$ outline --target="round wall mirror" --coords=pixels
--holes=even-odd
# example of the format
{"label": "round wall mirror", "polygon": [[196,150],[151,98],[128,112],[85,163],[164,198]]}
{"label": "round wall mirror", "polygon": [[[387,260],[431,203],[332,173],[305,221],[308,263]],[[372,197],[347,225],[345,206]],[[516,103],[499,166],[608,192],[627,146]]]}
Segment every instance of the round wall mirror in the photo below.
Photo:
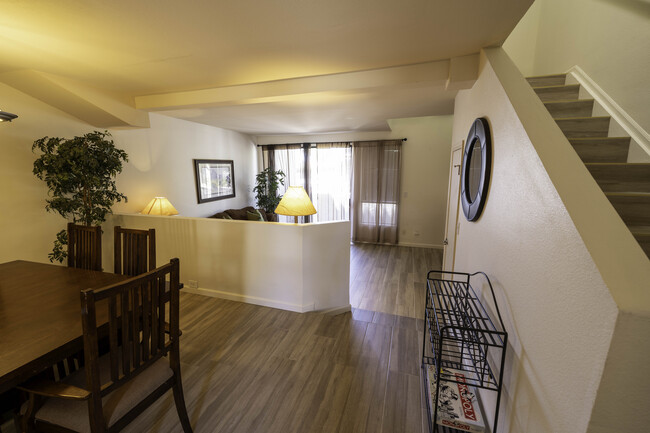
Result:
{"label": "round wall mirror", "polygon": [[489,125],[486,119],[482,118],[477,118],[470,129],[466,142],[464,151],[461,175],[461,201],[464,214],[469,221],[476,221],[480,216],[486,200],[488,191],[491,163],[491,143],[489,129]]}

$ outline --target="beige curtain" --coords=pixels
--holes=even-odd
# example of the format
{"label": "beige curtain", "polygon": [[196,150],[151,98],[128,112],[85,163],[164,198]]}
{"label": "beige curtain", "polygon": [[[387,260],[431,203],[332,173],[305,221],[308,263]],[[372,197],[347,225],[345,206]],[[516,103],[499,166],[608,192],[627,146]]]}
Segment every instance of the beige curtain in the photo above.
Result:
{"label": "beige curtain", "polygon": [[398,218],[400,187],[401,140],[358,142],[353,143],[353,180],[352,203],[352,241],[377,243],[398,244]]}

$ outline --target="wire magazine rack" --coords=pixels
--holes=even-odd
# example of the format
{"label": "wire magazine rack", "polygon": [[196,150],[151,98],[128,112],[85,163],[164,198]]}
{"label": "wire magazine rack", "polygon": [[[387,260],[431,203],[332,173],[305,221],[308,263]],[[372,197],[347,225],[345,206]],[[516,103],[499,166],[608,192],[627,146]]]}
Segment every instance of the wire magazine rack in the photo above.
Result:
{"label": "wire magazine rack", "polygon": [[[437,425],[440,387],[441,382],[460,383],[450,369],[461,371],[464,376],[463,382],[471,387],[497,392],[491,432],[496,433],[508,335],[505,330],[490,280],[484,272],[478,272],[473,274],[442,271],[430,271],[427,275],[427,281],[422,365],[424,385],[427,393],[431,392],[428,383],[428,366],[433,366],[435,382],[435,395],[426,398],[430,432],[450,432],[459,431]],[[470,283],[478,275],[484,277],[490,289],[482,292],[486,297],[491,295],[498,322],[492,320]]]}

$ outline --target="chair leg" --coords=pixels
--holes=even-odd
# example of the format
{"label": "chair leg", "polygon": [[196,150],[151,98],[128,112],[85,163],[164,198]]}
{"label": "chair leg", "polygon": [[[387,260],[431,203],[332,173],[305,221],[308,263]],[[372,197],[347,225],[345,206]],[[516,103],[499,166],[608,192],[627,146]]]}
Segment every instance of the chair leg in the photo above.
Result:
{"label": "chair leg", "polygon": [[180,371],[175,371],[174,374],[173,395],[174,395],[175,404],[178,414],[184,433],[193,433],[190,423],[185,403],[181,379],[180,375]]}

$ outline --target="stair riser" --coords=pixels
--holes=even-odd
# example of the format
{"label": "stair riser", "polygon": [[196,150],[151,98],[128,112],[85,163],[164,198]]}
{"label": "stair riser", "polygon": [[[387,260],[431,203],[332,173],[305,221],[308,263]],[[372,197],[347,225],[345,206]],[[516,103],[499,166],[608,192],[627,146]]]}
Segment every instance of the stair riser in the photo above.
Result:
{"label": "stair riser", "polygon": [[547,109],[553,118],[582,117],[588,117],[592,116],[593,110],[593,100],[577,100],[579,101],[561,102],[547,102],[545,105]]}
{"label": "stair riser", "polygon": [[607,137],[609,129],[610,118],[593,117],[589,118],[567,119],[557,119],[556,122],[567,138],[580,138],[603,137]]}
{"label": "stair riser", "polygon": [[627,226],[650,226],[650,196],[645,197],[625,196],[608,196],[608,198]]}
{"label": "stair riser", "polygon": [[588,169],[603,191],[608,192],[639,192],[650,193],[650,165],[645,164],[633,165],[623,165],[609,166],[593,165],[587,164]]}
{"label": "stair riser", "polygon": [[572,86],[552,87],[545,87],[533,88],[542,102],[557,101],[562,101],[569,100],[578,99],[579,93],[579,85],[570,85]]}
{"label": "stair riser", "polygon": [[613,138],[615,139],[597,140],[569,140],[584,163],[623,163],[627,161],[630,139],[628,138],[621,139]]}
{"label": "stair riser", "polygon": [[643,250],[650,259],[650,236],[646,235],[636,235],[635,237],[637,241]]}
{"label": "stair riser", "polygon": [[560,74],[556,75],[553,75],[541,77],[531,77],[527,78],[528,83],[533,87],[555,86],[560,85],[564,85],[566,81],[566,74]]}

